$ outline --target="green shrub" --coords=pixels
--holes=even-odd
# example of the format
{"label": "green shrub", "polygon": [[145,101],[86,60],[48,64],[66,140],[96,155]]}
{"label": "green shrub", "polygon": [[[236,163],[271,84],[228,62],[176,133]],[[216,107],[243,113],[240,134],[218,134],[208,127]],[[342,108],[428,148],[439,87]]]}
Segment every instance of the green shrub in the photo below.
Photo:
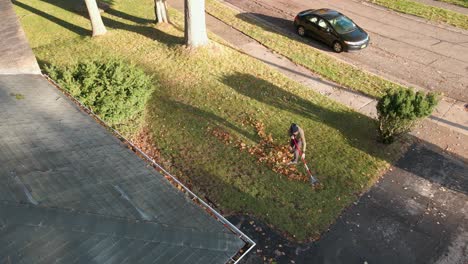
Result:
{"label": "green shrub", "polygon": [[66,67],[62,68],[53,65],[45,66],[45,69],[49,76],[72,95],[111,125],[121,124],[127,120],[133,119],[141,113],[148,98],[152,91],[152,78],[146,75],[144,71],[134,65],[124,61],[116,59],[112,59],[107,61],[87,61]]}
{"label": "green shrub", "polygon": [[379,123],[379,133],[381,138],[384,143],[388,144],[393,142],[396,136],[400,135],[409,131],[417,122],[431,114],[438,102],[438,98],[437,94],[431,93],[425,94],[421,92],[415,92],[410,89],[394,89],[386,92],[386,94],[378,101],[377,108]]}

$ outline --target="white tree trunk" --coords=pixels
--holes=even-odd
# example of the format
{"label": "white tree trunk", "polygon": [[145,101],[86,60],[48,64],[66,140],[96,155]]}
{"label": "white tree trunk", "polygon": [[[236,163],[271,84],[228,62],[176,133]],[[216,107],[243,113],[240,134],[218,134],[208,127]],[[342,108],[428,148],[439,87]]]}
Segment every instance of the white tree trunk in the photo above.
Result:
{"label": "white tree trunk", "polygon": [[92,33],[93,38],[95,36],[104,35],[107,31],[102,21],[102,19],[97,5],[96,0],[85,0],[86,6],[88,10],[89,15],[92,27],[93,35]]}
{"label": "white tree trunk", "polygon": [[185,0],[185,4],[184,8],[185,14],[185,44],[189,47],[196,47],[203,46],[208,44],[208,39],[206,30],[205,15],[205,0]]}
{"label": "white tree trunk", "polygon": [[169,23],[169,17],[168,19],[167,9],[166,0],[154,0],[155,6],[155,11],[156,23]]}

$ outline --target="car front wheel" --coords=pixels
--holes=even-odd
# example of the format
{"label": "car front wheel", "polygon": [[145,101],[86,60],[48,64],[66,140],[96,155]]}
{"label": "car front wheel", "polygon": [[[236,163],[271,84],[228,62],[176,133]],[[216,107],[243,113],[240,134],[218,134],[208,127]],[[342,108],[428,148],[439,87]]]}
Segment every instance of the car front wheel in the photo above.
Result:
{"label": "car front wheel", "polygon": [[337,41],[334,42],[332,47],[335,52],[339,53],[343,51],[343,47],[341,43]]}
{"label": "car front wheel", "polygon": [[299,26],[298,28],[297,26],[297,31],[298,35],[303,36],[305,36],[305,28],[301,26]]}

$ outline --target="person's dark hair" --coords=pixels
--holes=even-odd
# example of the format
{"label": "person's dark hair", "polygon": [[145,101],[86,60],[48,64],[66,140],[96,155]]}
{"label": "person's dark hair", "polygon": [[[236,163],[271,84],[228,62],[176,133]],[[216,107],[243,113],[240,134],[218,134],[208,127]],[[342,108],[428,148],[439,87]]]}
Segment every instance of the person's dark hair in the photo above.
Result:
{"label": "person's dark hair", "polygon": [[290,129],[290,134],[292,134],[298,131],[299,130],[297,125],[294,123],[292,123]]}

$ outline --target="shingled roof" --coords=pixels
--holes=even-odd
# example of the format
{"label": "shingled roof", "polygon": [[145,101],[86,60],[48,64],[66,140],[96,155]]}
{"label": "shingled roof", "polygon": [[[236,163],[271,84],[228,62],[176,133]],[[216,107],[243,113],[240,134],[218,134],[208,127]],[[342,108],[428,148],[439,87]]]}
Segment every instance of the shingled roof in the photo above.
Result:
{"label": "shingled roof", "polygon": [[84,112],[40,75],[0,75],[0,157],[0,263],[214,263],[227,263],[246,243],[173,186],[161,175],[140,158],[111,133]]}

